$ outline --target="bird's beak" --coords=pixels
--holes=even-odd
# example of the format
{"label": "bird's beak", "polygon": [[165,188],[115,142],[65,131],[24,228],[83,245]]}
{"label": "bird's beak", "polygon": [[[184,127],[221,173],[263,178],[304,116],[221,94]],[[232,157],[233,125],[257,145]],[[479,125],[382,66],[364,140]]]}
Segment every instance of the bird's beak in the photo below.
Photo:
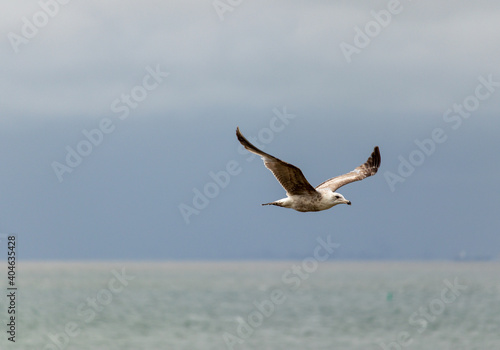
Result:
{"label": "bird's beak", "polygon": [[351,201],[346,201],[347,206],[348,205],[351,205]]}

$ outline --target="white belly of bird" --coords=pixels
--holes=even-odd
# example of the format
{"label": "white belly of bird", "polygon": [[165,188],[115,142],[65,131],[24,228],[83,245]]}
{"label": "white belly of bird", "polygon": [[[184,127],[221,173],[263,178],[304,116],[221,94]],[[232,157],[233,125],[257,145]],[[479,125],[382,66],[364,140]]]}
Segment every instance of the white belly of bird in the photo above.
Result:
{"label": "white belly of bird", "polygon": [[318,211],[325,210],[331,208],[334,204],[323,196],[314,197],[308,196],[295,195],[295,196],[288,197],[280,200],[281,204],[285,207],[294,209],[301,212]]}

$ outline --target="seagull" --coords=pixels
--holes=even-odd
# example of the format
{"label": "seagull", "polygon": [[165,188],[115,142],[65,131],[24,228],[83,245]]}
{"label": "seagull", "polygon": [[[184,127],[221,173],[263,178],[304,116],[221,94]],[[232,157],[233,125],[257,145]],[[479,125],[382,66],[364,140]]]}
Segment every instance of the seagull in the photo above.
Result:
{"label": "seagull", "polygon": [[371,155],[365,163],[359,166],[349,173],[328,179],[315,188],[307,180],[299,168],[264,152],[256,147],[245,138],[237,126],[236,135],[240,143],[249,151],[260,156],[263,160],[266,167],[271,171],[282,186],[286,191],[287,197],[273,202],[261,204],[264,205],[273,205],[286,208],[290,208],[300,212],[320,211],[328,209],[339,204],[344,204],[351,205],[351,201],[347,200],[341,193],[334,192],[339,188],[352,182],[359,181],[376,174],[381,162],[379,147],[375,147]]}

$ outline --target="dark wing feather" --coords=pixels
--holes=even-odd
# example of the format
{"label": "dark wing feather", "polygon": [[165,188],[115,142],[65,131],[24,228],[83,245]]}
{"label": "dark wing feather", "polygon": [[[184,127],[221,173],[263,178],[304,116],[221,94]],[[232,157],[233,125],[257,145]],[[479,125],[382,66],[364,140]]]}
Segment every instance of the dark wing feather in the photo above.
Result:
{"label": "dark wing feather", "polygon": [[239,141],[247,150],[262,157],[264,164],[273,174],[286,191],[288,195],[299,195],[315,193],[317,192],[314,188],[307,180],[300,169],[293,165],[280,160],[262,151],[249,142],[240,132],[239,128],[236,129],[236,134]]}
{"label": "dark wing feather", "polygon": [[359,181],[376,174],[380,165],[381,161],[380,151],[378,145],[374,150],[371,155],[365,163],[359,166],[352,171],[346,174],[329,179],[317,186],[316,189],[329,188],[334,191],[343,186],[352,182]]}

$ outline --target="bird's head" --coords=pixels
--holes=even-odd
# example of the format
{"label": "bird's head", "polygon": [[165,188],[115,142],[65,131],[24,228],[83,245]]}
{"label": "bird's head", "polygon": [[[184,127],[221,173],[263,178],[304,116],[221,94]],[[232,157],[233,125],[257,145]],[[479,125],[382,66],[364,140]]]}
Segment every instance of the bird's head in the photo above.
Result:
{"label": "bird's head", "polygon": [[342,204],[344,204],[351,205],[351,201],[347,200],[342,194],[331,191],[331,200],[333,201],[333,205]]}

